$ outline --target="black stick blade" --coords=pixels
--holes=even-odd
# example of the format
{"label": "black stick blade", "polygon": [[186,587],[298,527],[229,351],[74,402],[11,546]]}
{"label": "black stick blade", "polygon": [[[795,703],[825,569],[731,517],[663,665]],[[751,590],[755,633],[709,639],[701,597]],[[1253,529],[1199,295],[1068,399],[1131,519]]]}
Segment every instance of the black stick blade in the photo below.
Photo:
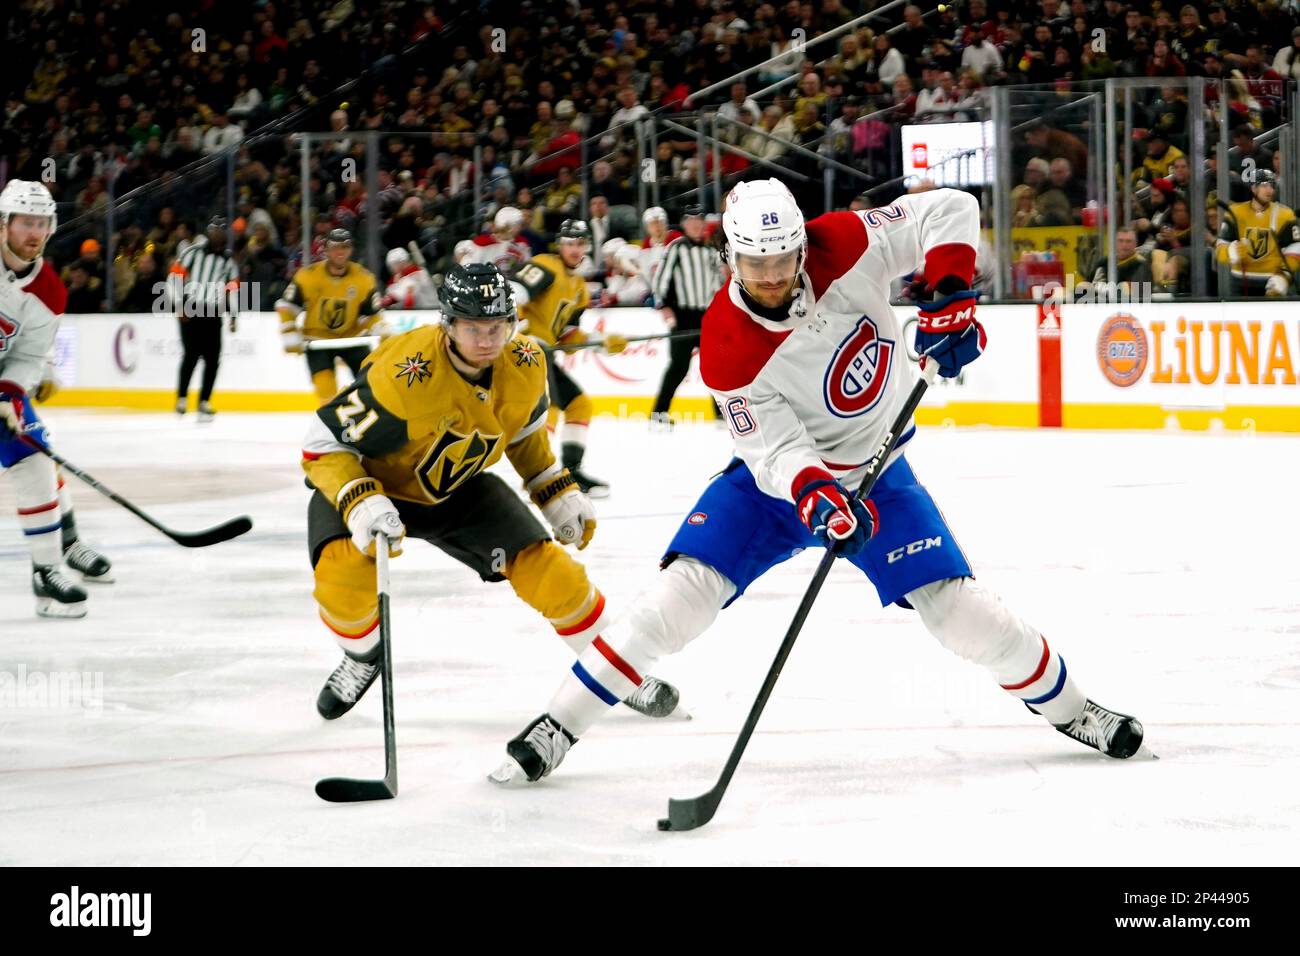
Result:
{"label": "black stick blade", "polygon": [[315,788],[316,794],[325,801],[337,803],[361,802],[378,800],[391,799],[396,796],[395,788],[389,786],[387,780],[365,780],[337,777],[331,777],[318,781]]}
{"label": "black stick blade", "polygon": [[658,820],[658,829],[662,831],[686,831],[696,829],[705,825],[712,819],[720,803],[721,794],[712,790],[700,796],[683,800],[669,799],[668,817]]}
{"label": "black stick blade", "polygon": [[172,540],[185,547],[194,548],[206,547],[227,541],[244,534],[252,529],[252,520],[247,516],[240,516],[215,527],[202,531],[190,533],[170,531],[166,532]]}

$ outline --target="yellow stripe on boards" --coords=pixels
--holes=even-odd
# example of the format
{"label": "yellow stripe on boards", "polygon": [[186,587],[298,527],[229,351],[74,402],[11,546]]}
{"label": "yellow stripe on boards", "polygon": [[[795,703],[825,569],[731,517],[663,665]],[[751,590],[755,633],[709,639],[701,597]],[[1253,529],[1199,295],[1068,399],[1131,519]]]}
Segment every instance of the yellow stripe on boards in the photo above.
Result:
{"label": "yellow stripe on boards", "polygon": [[[1173,409],[1151,404],[1068,403],[1063,406],[1063,424],[1065,428],[1136,430],[1180,429],[1190,431],[1237,430],[1265,432],[1300,433],[1300,406],[1230,406],[1220,410]],[[1033,428],[1038,426],[1038,404],[1030,402],[952,402],[942,406],[922,406],[916,413],[917,424],[925,426],[983,426]],[[107,408],[174,413],[175,393],[164,390],[99,389],[66,388],[43,406]],[[212,400],[217,411],[264,412],[312,412],[319,406],[311,392],[217,392]],[[653,405],[652,397],[602,396],[592,398],[595,415],[648,419]],[[679,420],[707,421],[713,416],[711,399],[701,397],[680,397],[674,400],[671,414]],[[197,397],[190,395],[190,412],[197,408]]]}

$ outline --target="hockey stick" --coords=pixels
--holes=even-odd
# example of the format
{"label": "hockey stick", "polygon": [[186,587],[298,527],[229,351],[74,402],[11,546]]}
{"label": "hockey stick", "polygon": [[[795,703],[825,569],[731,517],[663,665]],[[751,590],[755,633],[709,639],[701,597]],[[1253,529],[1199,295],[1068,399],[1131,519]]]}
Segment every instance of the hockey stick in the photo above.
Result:
{"label": "hockey stick", "polygon": [[[628,344],[646,341],[684,339],[690,337],[699,337],[701,333],[699,329],[692,330],[677,331],[630,337],[626,339]],[[584,349],[604,347],[606,341],[602,340],[592,340],[568,346],[561,344],[550,346],[542,346],[547,351],[555,351],[570,352]]]}
{"label": "hockey stick", "polygon": [[51,458],[54,462],[117,504],[123,507],[178,544],[191,548],[207,547],[235,538],[251,530],[252,522],[248,516],[240,516],[203,531],[195,532],[181,532],[170,529],[101,483],[91,475],[77,467],[30,435],[22,434],[17,437],[27,445]]}
{"label": "hockey stick", "polygon": [[314,791],[321,799],[331,802],[360,802],[395,798],[398,792],[396,748],[392,686],[392,675],[388,536],[381,533],[375,537],[379,625],[380,633],[382,692],[386,770],[384,778],[375,780],[334,777],[318,780]]}
{"label": "hockey stick", "polygon": [[377,335],[362,336],[334,339],[316,339],[308,340],[303,343],[304,351],[332,350],[374,345],[381,341],[381,337]]}
{"label": "hockey stick", "polygon": [[[712,789],[697,797],[682,800],[669,799],[668,817],[659,819],[657,829],[677,831],[693,830],[707,824],[715,814],[806,619],[837,556],[833,550],[828,547],[790,625],[769,671],[718,780]],[[938,362],[930,361],[910,393],[906,402],[870,460],[866,464],[866,472],[854,497],[867,498],[926,391],[938,373]]]}

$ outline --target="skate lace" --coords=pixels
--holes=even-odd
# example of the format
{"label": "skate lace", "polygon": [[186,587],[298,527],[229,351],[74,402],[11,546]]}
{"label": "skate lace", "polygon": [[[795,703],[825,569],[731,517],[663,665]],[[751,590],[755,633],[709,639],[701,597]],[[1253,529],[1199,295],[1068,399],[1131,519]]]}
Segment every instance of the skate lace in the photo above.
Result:
{"label": "skate lace", "polygon": [[543,759],[547,774],[554,769],[564,757],[571,745],[567,736],[560,727],[550,720],[543,720],[528,732],[524,741],[535,750]]}
{"label": "skate lace", "polygon": [[636,706],[645,707],[652,703],[658,695],[661,687],[661,682],[651,676],[644,678],[641,684],[627,697],[625,702],[630,706]]}
{"label": "skate lace", "polygon": [[1079,738],[1103,752],[1107,750],[1109,742],[1121,723],[1121,718],[1117,715],[1103,710],[1089,703],[1076,726]]}
{"label": "skate lace", "polygon": [[64,555],[66,563],[79,570],[89,567],[95,563],[100,556],[84,544],[78,541]]}
{"label": "skate lace", "polygon": [[327,684],[342,700],[355,703],[376,669],[376,665],[363,663],[345,655],[344,660],[328,679]]}
{"label": "skate lace", "polygon": [[77,585],[58,568],[47,568],[36,572],[38,580],[45,591],[52,593],[68,592],[76,589]]}

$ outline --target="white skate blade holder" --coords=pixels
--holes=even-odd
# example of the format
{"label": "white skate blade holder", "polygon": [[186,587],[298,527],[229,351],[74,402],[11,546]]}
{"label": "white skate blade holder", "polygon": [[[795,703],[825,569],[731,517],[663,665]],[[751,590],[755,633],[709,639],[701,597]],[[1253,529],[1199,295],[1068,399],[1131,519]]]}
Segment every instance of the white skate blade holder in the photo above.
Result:
{"label": "white skate blade holder", "polygon": [[86,601],[69,604],[61,603],[52,598],[42,597],[36,600],[36,612],[38,616],[50,619],[78,619],[86,617],[87,613]]}
{"label": "white skate blade holder", "polygon": [[518,762],[512,757],[507,757],[503,763],[487,777],[489,781],[500,786],[508,788],[522,788],[528,786],[530,782],[526,773]]}

